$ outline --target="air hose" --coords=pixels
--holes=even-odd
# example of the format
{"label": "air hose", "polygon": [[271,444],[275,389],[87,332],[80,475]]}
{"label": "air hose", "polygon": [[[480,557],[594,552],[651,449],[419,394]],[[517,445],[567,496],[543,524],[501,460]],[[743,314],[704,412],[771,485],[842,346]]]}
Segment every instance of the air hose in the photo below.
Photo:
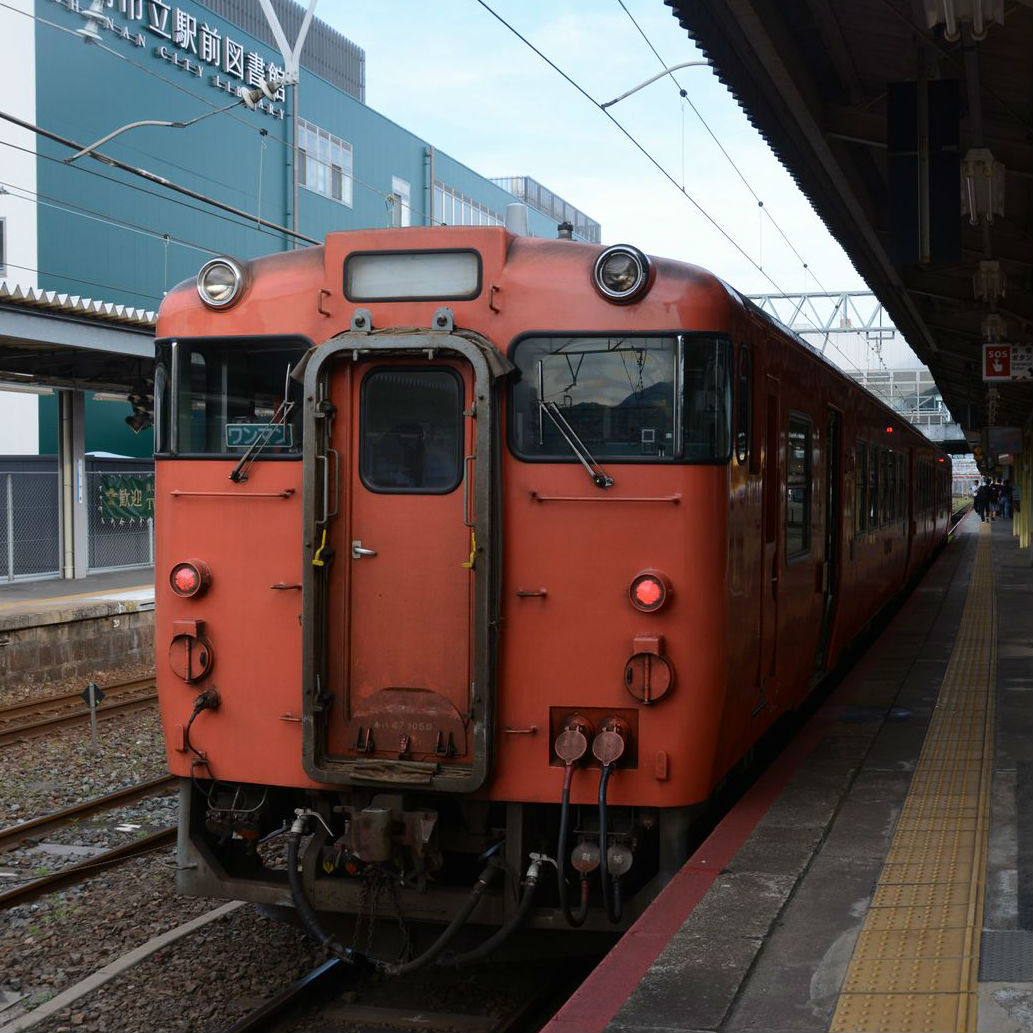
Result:
{"label": "air hose", "polygon": [[613,922],[619,921],[620,915],[615,915],[612,902],[607,859],[608,833],[607,804],[607,787],[613,764],[603,764],[599,785],[598,801],[599,805],[599,821],[600,877],[604,906],[609,919]]}
{"label": "air hose", "polygon": [[567,840],[569,829],[570,793],[573,771],[573,764],[567,764],[565,770],[561,803],[561,812],[557,852],[557,876],[560,905],[567,922],[573,927],[580,927],[586,920],[588,909],[588,882],[583,876],[581,880],[581,900],[577,912],[570,910],[566,880]]}
{"label": "air hose", "polygon": [[369,958],[350,948],[345,947],[323,928],[306,895],[298,867],[300,841],[304,831],[306,814],[300,813],[287,835],[287,871],[292,900],[306,930],[323,947],[349,964],[370,965],[388,975],[403,975],[419,970],[436,959],[466,922],[504,863],[493,856],[480,874],[463,905],[433,944],[419,956],[405,963],[393,963]]}
{"label": "air hose", "polygon": [[621,919],[620,893],[614,879],[614,887],[611,891],[608,854],[607,786],[614,765],[624,753],[627,735],[627,726],[621,719],[615,717],[605,724],[592,743],[593,754],[602,766],[599,787],[599,826],[600,874],[603,899],[606,912],[610,921],[616,923]]}
{"label": "air hose", "polygon": [[298,827],[299,822],[295,821],[294,827],[287,833],[287,874],[292,900],[306,930],[320,945],[349,964],[358,964],[366,961],[365,957],[357,952],[340,944],[333,936],[324,930],[305,893],[298,867],[299,849],[302,832]]}
{"label": "air hose", "polygon": [[466,953],[439,960],[438,964],[444,967],[458,967],[476,962],[489,955],[511,936],[525,920],[530,910],[539,878],[542,859],[537,855],[532,854],[532,860],[525,877],[525,888],[518,907],[512,916],[486,941]]}
{"label": "air hose", "polygon": [[465,902],[449,924],[429,948],[416,958],[401,964],[384,964],[379,966],[386,975],[403,975],[419,970],[438,958],[444,949],[469,918],[479,902],[485,890],[489,888],[494,876],[504,864],[493,857],[478,878]]}

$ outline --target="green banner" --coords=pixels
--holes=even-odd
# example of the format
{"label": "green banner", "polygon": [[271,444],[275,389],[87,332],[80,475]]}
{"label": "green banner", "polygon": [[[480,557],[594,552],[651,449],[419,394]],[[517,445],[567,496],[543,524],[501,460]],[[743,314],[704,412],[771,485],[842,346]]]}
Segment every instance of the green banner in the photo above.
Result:
{"label": "green banner", "polygon": [[99,508],[101,521],[121,524],[141,522],[154,517],[154,479],[152,475],[144,474],[101,474],[100,479],[100,501]]}

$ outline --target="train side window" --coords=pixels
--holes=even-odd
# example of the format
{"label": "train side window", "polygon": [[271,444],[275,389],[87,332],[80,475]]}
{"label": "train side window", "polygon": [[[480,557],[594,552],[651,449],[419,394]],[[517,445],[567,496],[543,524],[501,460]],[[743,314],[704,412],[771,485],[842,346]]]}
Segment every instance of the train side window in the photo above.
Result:
{"label": "train side window", "polygon": [[879,448],[873,444],[869,450],[868,478],[868,502],[867,525],[868,531],[875,531],[878,526],[879,502]]}
{"label": "train side window", "polygon": [[791,414],[789,419],[786,479],[786,517],[785,546],[787,560],[809,553],[811,544],[811,464],[813,429],[811,419],[801,414]]}
{"label": "train side window", "polygon": [[752,365],[749,347],[744,343],[739,347],[736,381],[736,459],[740,465],[745,464],[750,457],[752,436],[753,393],[752,386]]}
{"label": "train side window", "polygon": [[884,526],[890,523],[895,516],[894,507],[896,491],[895,478],[895,464],[894,455],[891,450],[885,449],[882,453],[882,465],[881,482],[882,488],[881,511],[881,525]]}
{"label": "train side window", "polygon": [[156,454],[165,454],[171,449],[169,429],[170,403],[170,395],[167,363],[156,362],[154,374],[153,397],[153,430],[154,450]]}
{"label": "train side window", "polygon": [[456,371],[446,367],[428,369],[394,366],[371,370],[362,382],[360,425],[360,473],[363,483],[374,492],[420,494],[446,494],[456,489],[462,480],[463,384]]}
{"label": "train side window", "polygon": [[908,530],[908,508],[909,490],[908,475],[909,471],[906,454],[898,453],[898,516],[902,524],[902,532],[906,534]]}
{"label": "train side window", "polygon": [[866,441],[857,440],[855,447],[855,505],[854,509],[855,531],[855,536],[860,537],[865,534],[867,526],[868,457],[868,449]]}

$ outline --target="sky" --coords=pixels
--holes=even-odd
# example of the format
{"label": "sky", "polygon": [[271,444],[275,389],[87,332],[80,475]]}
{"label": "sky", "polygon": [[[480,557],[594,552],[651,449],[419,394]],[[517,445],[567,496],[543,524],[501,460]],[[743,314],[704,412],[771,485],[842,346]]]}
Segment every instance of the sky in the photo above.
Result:
{"label": "sky", "polygon": [[[658,170],[595,103],[607,102],[674,64],[705,60],[662,0],[485,0],[394,0],[389,4],[340,0],[318,0],[315,13],[366,51],[366,104],[485,176],[529,175],[601,224],[604,244],[630,243],[649,253],[703,265],[746,293],[858,290],[866,287],[843,252],[717,76],[706,66],[685,68],[659,80],[607,109],[671,177]],[[496,12],[588,94],[587,98],[490,12]]]}

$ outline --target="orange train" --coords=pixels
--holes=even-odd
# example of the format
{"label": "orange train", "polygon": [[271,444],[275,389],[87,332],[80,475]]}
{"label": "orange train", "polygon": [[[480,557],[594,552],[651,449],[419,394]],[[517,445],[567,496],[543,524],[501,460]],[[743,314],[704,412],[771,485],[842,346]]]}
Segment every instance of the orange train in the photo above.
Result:
{"label": "orange train", "polygon": [[158,685],[171,771],[182,777],[179,890],[288,907],[335,950],[334,919],[382,908],[422,922],[499,926],[493,942],[518,925],[604,929],[626,926],[685,859],[693,819],[719,782],[783,713],[797,708],[845,648],[944,542],[950,510],[950,461],[924,437],[721,280],[693,265],[648,257],[635,248],[529,238],[494,228],[421,228],[330,233],[324,245],[243,262],[217,257],[166,297],[159,316],[155,383]]}

